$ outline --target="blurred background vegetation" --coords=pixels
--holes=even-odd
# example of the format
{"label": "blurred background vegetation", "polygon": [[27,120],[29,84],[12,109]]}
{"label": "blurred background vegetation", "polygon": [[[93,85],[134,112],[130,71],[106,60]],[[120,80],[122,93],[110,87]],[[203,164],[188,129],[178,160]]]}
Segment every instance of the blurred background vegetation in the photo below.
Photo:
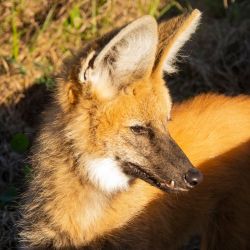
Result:
{"label": "blurred background vegetation", "polygon": [[39,114],[48,100],[63,59],[71,55],[87,41],[91,40],[114,28],[145,14],[149,14],[160,20],[182,13],[187,9],[198,8],[203,11],[203,18],[199,30],[183,50],[178,62],[180,71],[177,75],[165,76],[175,101],[180,101],[200,93],[210,91],[233,95],[250,93],[250,0],[244,0],[136,0],[132,1],[112,0],[39,0],[34,1],[24,0],[0,0],[0,249],[15,249],[17,243],[16,238],[15,224],[18,216],[18,198],[24,187],[24,183],[28,180],[31,170],[26,158],[35,133]]}

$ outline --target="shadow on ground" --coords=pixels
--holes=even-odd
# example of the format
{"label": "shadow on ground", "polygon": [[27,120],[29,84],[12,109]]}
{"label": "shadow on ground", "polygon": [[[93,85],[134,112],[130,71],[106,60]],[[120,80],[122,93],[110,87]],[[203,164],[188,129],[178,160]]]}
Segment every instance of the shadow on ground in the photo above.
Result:
{"label": "shadow on ground", "polygon": [[[1,223],[0,228],[0,249],[15,249],[16,245],[16,236],[15,225],[18,218],[17,210],[19,205],[19,198],[26,185],[25,184],[29,174],[30,168],[28,161],[28,152],[36,133],[39,123],[42,111],[49,102],[51,93],[47,90],[45,85],[35,84],[22,93],[22,97],[18,103],[8,106],[0,106],[0,116],[1,120],[0,133],[0,219]],[[19,134],[25,136],[24,138],[28,140],[28,144],[25,149],[20,151],[20,147],[22,148],[22,143],[23,137],[19,138]],[[17,138],[17,140],[13,146],[13,138]]]}

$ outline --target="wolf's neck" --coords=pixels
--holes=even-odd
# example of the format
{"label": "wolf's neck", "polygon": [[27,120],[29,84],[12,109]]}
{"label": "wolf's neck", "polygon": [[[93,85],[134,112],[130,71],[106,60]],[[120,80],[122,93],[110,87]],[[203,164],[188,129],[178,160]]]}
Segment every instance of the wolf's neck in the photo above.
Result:
{"label": "wolf's neck", "polygon": [[51,211],[55,221],[59,222],[62,231],[66,232],[76,245],[82,245],[94,240],[108,232],[123,226],[135,216],[153,199],[159,194],[158,190],[150,186],[142,181],[138,180],[125,192],[121,192],[111,197],[89,184],[79,180],[77,174],[64,166],[59,169],[54,178],[55,186],[55,192],[58,197],[54,201],[55,204],[51,204]]}
{"label": "wolf's neck", "polygon": [[[51,208],[49,212],[51,213],[50,218],[51,216],[57,225],[59,222],[60,231],[66,232],[72,240],[73,238],[76,245],[91,241],[98,233],[101,229],[102,220],[111,202],[111,197],[108,197],[90,184],[79,178],[76,171],[63,164],[58,167],[56,171],[51,178],[53,182],[53,192],[57,197],[47,205]],[[51,193],[51,190],[47,191]]]}

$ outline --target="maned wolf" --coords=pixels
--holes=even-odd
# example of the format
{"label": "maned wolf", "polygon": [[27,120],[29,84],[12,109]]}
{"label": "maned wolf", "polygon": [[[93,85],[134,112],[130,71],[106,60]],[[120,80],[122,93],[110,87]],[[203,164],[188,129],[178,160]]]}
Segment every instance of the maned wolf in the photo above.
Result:
{"label": "maned wolf", "polygon": [[[174,61],[179,50],[195,30],[199,22],[201,14],[198,9],[158,25],[152,16],[144,16],[88,45],[73,59],[67,63],[54,95],[54,102],[44,115],[44,121],[33,149],[32,162],[34,175],[25,197],[25,204],[22,209],[21,240],[26,249],[179,249],[193,235],[202,235],[202,249],[219,250],[250,249],[250,200],[249,196],[250,184],[250,98],[246,96],[230,97],[209,94],[200,96],[182,104],[174,106],[171,113],[171,98],[163,80],[163,71],[171,74],[174,70]],[[201,171],[193,167],[192,164],[198,167]],[[173,120],[169,122],[171,115]]]}

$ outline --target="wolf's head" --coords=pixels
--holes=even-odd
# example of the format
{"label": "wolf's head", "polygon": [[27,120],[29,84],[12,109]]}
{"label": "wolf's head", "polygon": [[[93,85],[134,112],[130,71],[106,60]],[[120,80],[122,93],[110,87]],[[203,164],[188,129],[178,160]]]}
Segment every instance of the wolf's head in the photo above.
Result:
{"label": "wolf's head", "polygon": [[185,14],[158,25],[153,17],[147,16],[138,19],[124,27],[107,35],[86,47],[75,60],[69,63],[65,79],[59,86],[59,101],[67,121],[65,130],[71,146],[76,162],[78,173],[87,181],[104,192],[111,193],[127,189],[135,178],[139,178],[165,191],[187,190],[198,184],[202,179],[202,174],[194,168],[183,152],[171,137],[167,128],[171,115],[171,98],[163,80],[163,70],[171,74],[174,70],[173,63],[179,50],[195,30],[200,18],[200,13],[197,9],[189,14]]}

